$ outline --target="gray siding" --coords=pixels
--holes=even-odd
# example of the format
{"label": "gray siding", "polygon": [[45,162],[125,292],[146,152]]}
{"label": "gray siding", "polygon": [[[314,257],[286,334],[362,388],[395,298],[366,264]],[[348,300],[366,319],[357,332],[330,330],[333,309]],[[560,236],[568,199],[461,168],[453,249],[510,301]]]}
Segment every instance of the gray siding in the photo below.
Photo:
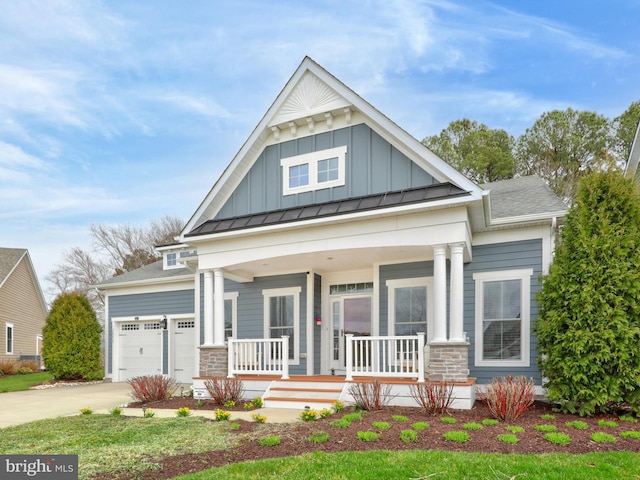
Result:
{"label": "gray siding", "polygon": [[[194,314],[194,289],[176,291],[140,294],[109,296],[109,324],[111,324],[111,319],[115,317],[163,315],[180,314]],[[167,332],[163,332],[164,337],[163,342],[164,347],[163,354],[163,373],[168,373],[168,350]],[[113,353],[113,333],[112,328],[109,328],[109,335],[108,342],[110,346],[108,360],[108,373],[112,373]]]}
{"label": "gray siding", "polygon": [[[438,182],[370,128],[362,124],[346,128],[289,141],[266,147],[255,163],[215,218],[226,218],[347,198],[433,184]],[[285,196],[282,195],[282,173],[280,163],[281,158],[342,146],[347,145],[346,185],[344,186]]]}
{"label": "gray siding", "polygon": [[[541,384],[541,377],[537,364],[537,340],[533,332],[533,326],[537,318],[538,308],[535,297],[540,288],[539,279],[541,274],[542,258],[542,240],[534,240],[479,246],[473,247],[473,263],[465,264],[464,275],[464,328],[470,337],[469,360],[470,376],[477,378],[477,383],[484,384],[491,382],[492,378],[510,375],[523,375],[527,377],[534,377],[537,385]],[[472,278],[474,273],[517,269],[532,268],[530,300],[531,304],[530,323],[531,321],[530,367],[478,367],[474,366],[475,358],[475,343],[474,339],[475,325],[475,283]]]}

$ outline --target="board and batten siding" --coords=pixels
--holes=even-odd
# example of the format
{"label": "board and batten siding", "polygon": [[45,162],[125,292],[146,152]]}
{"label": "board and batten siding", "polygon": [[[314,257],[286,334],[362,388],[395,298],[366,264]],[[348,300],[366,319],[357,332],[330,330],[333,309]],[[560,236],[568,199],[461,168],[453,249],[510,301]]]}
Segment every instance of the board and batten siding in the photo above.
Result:
{"label": "board and batten siding", "polygon": [[[111,326],[111,318],[143,316],[168,316],[180,314],[194,314],[194,289],[188,289],[164,292],[109,296],[109,321]],[[113,328],[109,328],[109,337],[108,342],[110,346],[107,359],[108,373],[113,373]],[[168,374],[168,350],[167,331],[163,331],[163,373]],[[194,349],[198,348],[194,344]]]}
{"label": "board and batten siding", "polygon": [[[541,375],[537,365],[537,340],[533,332],[533,326],[537,318],[538,308],[536,301],[536,295],[540,288],[539,278],[542,273],[542,240],[537,238],[532,240],[520,241],[478,246],[473,246],[473,262],[464,265],[464,329],[470,338],[469,355],[469,363],[470,377],[476,377],[478,384],[488,384],[495,377],[502,377],[507,375],[533,377],[537,385],[541,385]],[[473,274],[479,272],[491,272],[505,270],[532,268],[530,300],[530,367],[475,367],[475,283],[473,279]]]}
{"label": "board and batten siding", "polygon": [[[234,337],[240,339],[264,339],[264,303],[263,290],[294,287],[301,287],[299,311],[299,339],[300,353],[306,353],[306,341],[307,335],[306,322],[311,320],[306,319],[306,273],[300,273],[276,276],[256,277],[253,282],[241,283],[225,279],[225,293],[238,292],[237,305],[237,332],[234,332]],[[201,280],[200,325],[200,343],[204,343],[204,281]],[[299,365],[290,365],[290,374],[302,375],[306,374],[306,359],[301,358]]]}
{"label": "board and batten siding", "polygon": [[[435,179],[365,124],[360,124],[345,128],[267,146],[215,218],[221,219],[349,198],[415,187],[432,185],[439,182]],[[345,180],[347,185],[283,196],[281,159],[288,157],[319,151],[347,145]]]}
{"label": "board and batten siding", "polygon": [[[46,322],[47,313],[44,309],[37,289],[34,283],[34,279],[27,264],[26,254],[17,264],[0,289],[0,359],[19,360],[21,355],[26,356],[36,356],[37,342],[37,336],[42,334],[42,330]],[[13,355],[6,355],[6,324],[13,324]]]}

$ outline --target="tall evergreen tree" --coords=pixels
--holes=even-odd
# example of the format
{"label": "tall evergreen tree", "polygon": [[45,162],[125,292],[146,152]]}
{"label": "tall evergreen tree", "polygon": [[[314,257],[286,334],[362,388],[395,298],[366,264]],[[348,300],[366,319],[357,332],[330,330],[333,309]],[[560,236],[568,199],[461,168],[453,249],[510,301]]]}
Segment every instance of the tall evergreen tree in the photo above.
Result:
{"label": "tall evergreen tree", "polygon": [[538,340],[539,363],[543,376],[547,378],[548,398],[561,402],[563,411],[587,415],[609,410],[619,403],[627,403],[640,412],[640,196],[636,184],[615,170],[588,175],[581,180],[575,201],[567,216],[549,273],[544,279],[538,298],[540,310],[535,329]]}

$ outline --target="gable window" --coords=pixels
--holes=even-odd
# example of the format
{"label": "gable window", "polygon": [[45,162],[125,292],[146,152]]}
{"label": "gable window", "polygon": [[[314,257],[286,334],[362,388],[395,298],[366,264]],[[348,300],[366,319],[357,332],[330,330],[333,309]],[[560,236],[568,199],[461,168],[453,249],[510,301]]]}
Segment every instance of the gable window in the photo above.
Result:
{"label": "gable window", "polygon": [[475,362],[477,366],[529,366],[530,336],[530,279],[533,274],[533,269],[476,273],[472,276],[475,282]]}
{"label": "gable window", "polygon": [[177,253],[173,252],[171,253],[167,253],[165,259],[166,257],[166,264],[167,268],[177,267]]}
{"label": "gable window", "polygon": [[187,257],[195,255],[195,251],[182,250],[178,252],[176,251],[171,252],[167,252],[163,254],[163,269],[167,270],[170,269],[185,268],[185,264],[181,261]]}
{"label": "gable window", "polygon": [[345,169],[347,146],[338,147],[280,159],[283,175],[283,195],[289,195],[333,187],[345,185]]}
{"label": "gable window", "polygon": [[8,355],[12,355],[14,350],[13,346],[14,342],[14,325],[9,323],[6,323],[6,354]]}
{"label": "gable window", "polygon": [[299,346],[298,342],[299,330],[300,295],[301,291],[300,287],[263,290],[265,327],[265,338],[280,338],[284,335],[289,335],[289,358],[292,363],[299,363]]}

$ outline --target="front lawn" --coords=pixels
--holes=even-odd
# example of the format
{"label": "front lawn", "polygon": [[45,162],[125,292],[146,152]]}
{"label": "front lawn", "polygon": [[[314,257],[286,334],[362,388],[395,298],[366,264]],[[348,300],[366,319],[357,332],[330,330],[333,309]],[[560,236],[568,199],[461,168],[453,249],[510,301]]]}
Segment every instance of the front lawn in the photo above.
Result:
{"label": "front lawn", "polygon": [[41,372],[37,373],[34,373],[22,375],[9,375],[0,377],[0,393],[20,391],[28,390],[30,387],[41,384],[45,382],[53,380],[53,375],[48,372]]}

